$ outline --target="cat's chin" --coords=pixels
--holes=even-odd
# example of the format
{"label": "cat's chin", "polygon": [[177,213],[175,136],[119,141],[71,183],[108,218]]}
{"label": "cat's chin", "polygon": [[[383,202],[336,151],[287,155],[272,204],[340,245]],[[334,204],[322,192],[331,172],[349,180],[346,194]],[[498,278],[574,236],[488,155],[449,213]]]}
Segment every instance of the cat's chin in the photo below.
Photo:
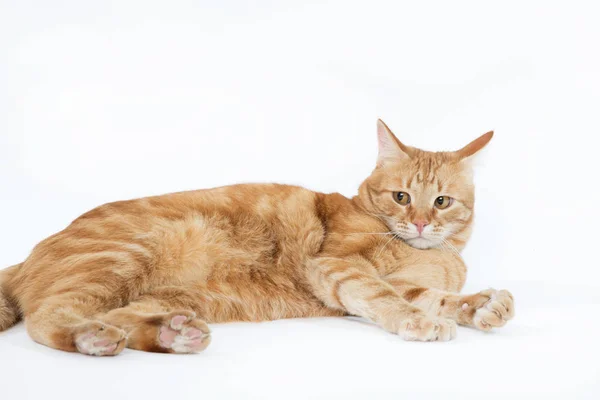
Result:
{"label": "cat's chin", "polygon": [[429,239],[422,237],[417,237],[409,239],[405,239],[406,243],[415,248],[422,249],[428,249],[436,246],[435,242]]}

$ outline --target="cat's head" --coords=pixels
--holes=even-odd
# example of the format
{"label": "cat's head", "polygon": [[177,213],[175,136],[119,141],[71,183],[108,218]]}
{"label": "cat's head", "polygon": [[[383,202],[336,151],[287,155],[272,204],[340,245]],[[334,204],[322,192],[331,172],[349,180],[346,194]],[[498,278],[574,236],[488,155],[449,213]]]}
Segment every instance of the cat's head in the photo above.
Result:
{"label": "cat's head", "polygon": [[379,149],[377,166],[369,178],[364,181],[359,190],[359,199],[368,211],[385,221],[390,230],[413,247],[423,249],[442,246],[449,241],[459,248],[463,247],[470,234],[473,216],[474,198],[474,191],[472,169],[472,157],[491,140],[494,132],[488,132],[459,150],[451,152],[429,152],[407,146],[399,141],[383,121],[379,120],[377,125]]}

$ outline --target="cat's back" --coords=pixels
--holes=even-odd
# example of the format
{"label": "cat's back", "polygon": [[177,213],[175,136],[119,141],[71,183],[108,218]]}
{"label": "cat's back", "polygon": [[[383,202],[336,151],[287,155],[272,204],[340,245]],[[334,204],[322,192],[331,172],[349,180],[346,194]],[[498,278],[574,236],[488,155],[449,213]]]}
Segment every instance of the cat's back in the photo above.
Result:
{"label": "cat's back", "polygon": [[228,238],[233,247],[251,252],[266,252],[272,255],[274,262],[276,257],[286,257],[292,254],[296,260],[299,256],[317,253],[324,236],[325,216],[321,209],[321,200],[322,195],[298,186],[275,184],[239,184],[212,189],[186,192],[146,199],[149,204],[159,210],[180,210],[181,214],[176,216],[175,221],[183,220],[186,227],[205,231],[209,230]]}
{"label": "cat's back", "polygon": [[304,188],[297,186],[278,184],[238,184],[208,189],[193,190],[108,203],[95,208],[83,214],[74,221],[72,225],[79,226],[91,223],[101,223],[109,225],[113,222],[128,220],[132,223],[147,221],[148,223],[176,221],[197,217],[201,215],[213,217],[217,215],[235,223],[238,219],[243,220],[250,218],[269,220],[289,216],[294,211],[298,211],[297,216],[314,211],[316,202],[321,195]]}
{"label": "cat's back", "polygon": [[326,222],[322,204],[323,195],[298,186],[275,184],[240,184],[216,188],[182,192],[111,203],[99,207],[81,216],[65,231],[74,233],[86,231],[120,240],[131,240],[153,250],[155,255],[161,257],[160,264],[185,266],[198,263],[235,266],[243,269],[275,266],[288,267],[302,263],[318,252],[324,239]]}

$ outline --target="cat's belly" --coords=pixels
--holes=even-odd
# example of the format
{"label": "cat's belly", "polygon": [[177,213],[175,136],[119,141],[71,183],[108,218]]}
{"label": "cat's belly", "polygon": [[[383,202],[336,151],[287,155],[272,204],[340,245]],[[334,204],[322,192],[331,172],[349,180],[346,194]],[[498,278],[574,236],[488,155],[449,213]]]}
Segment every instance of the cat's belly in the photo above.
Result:
{"label": "cat's belly", "polygon": [[324,316],[335,316],[344,315],[341,311],[330,309],[314,296],[309,289],[301,283],[292,281],[289,277],[279,275],[263,276],[250,274],[244,277],[219,281],[208,280],[205,284],[197,286],[200,301],[196,305],[196,309],[199,315],[208,322],[251,321],[259,321],[289,318]]}

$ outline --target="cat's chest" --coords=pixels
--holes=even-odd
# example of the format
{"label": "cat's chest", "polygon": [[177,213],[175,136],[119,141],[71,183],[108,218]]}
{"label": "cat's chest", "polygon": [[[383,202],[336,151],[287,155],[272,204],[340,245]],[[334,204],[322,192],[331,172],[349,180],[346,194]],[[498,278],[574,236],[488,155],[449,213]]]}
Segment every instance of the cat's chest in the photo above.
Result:
{"label": "cat's chest", "polygon": [[435,288],[448,291],[458,291],[463,287],[466,277],[466,267],[461,257],[454,252],[436,248],[426,249],[415,249],[400,239],[375,251],[372,262],[376,267],[380,276],[385,279],[408,282],[417,286]]}

